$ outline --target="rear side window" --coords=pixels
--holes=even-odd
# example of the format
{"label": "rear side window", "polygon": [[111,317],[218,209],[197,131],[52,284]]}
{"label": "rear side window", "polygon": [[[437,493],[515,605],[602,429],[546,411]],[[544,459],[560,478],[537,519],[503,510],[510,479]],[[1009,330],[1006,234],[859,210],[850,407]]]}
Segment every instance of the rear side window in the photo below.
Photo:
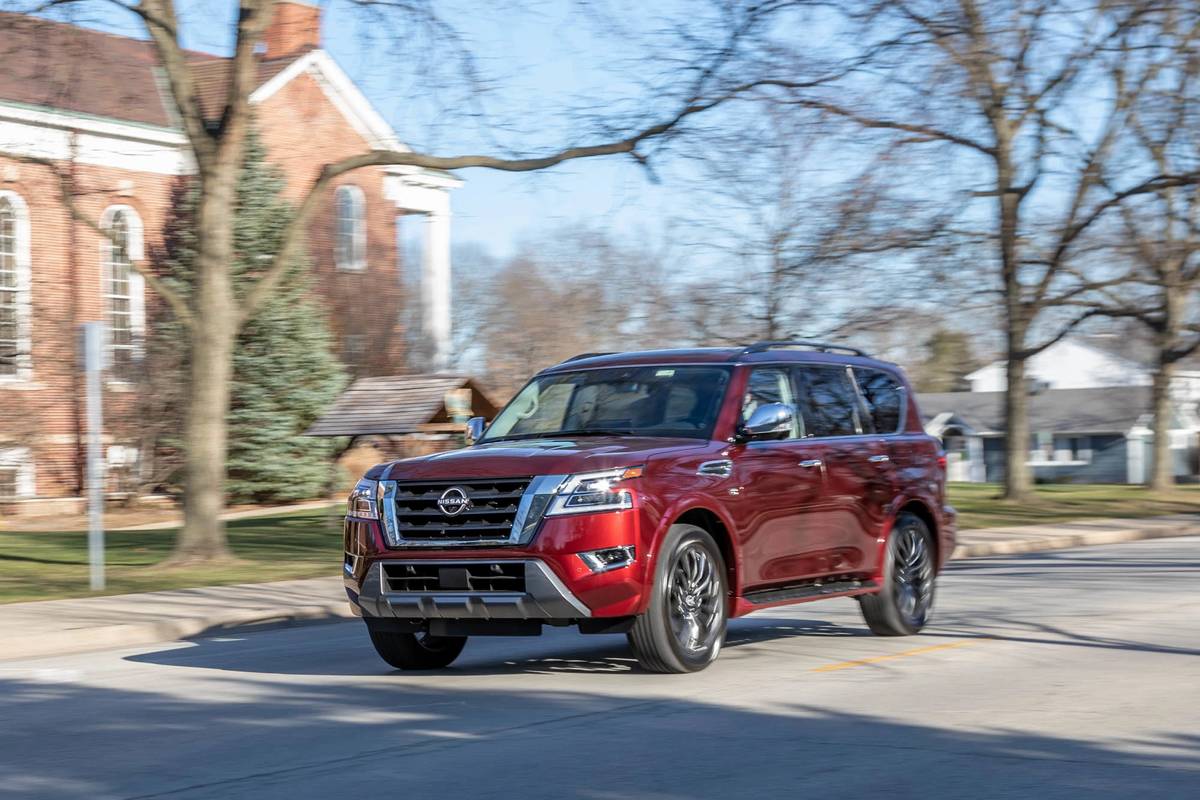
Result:
{"label": "rear side window", "polygon": [[845,367],[805,366],[798,369],[798,382],[800,389],[800,409],[807,435],[818,437],[856,435],[860,430],[857,395]]}
{"label": "rear side window", "polygon": [[904,401],[904,390],[899,381],[894,375],[881,370],[855,368],[854,374],[876,433],[889,434],[898,432],[900,426]]}

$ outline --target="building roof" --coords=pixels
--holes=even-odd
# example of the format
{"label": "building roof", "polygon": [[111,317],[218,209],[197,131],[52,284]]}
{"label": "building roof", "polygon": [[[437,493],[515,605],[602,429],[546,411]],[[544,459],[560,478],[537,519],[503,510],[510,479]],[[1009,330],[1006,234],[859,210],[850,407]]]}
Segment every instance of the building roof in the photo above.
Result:
{"label": "building roof", "polygon": [[[0,12],[0,62],[0,100],[161,127],[176,127],[174,118],[155,47],[148,41],[104,32],[22,14]],[[221,112],[229,74],[229,59],[197,51],[185,52],[192,66],[202,107],[209,118],[216,119]],[[304,50],[284,57],[260,62],[257,88],[305,54]]]}
{"label": "building roof", "polygon": [[[1104,387],[1100,388],[1049,390],[1030,396],[1031,431],[1049,431],[1067,433],[1125,433],[1150,413],[1150,389],[1146,387]],[[1005,432],[1004,392],[952,392],[921,394],[916,397],[925,423],[942,414],[950,414],[978,434],[1001,433]]]}
{"label": "building roof", "polygon": [[334,405],[304,433],[310,436],[346,436],[404,434],[418,432],[426,425],[451,421],[446,409],[446,394],[452,390],[467,389],[472,391],[471,406],[474,414],[492,418],[497,410],[471,379],[458,375],[434,374],[361,378],[357,380],[335,401]]}

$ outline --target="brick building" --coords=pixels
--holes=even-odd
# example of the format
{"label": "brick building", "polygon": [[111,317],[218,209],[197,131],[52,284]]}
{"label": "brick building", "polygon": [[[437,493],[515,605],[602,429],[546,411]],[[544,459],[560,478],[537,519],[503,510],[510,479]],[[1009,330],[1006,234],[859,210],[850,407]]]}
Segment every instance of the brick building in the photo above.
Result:
{"label": "brick building", "polygon": [[[134,376],[147,336],[147,311],[157,302],[131,264],[149,265],[162,242],[163,224],[176,194],[193,169],[153,48],[149,42],[26,16],[0,13],[0,303],[0,503],[57,507],[82,493],[82,396],[75,344],[79,323],[103,319],[110,329],[105,403],[118,419],[138,390]],[[417,318],[434,367],[445,361],[449,344],[449,192],[460,183],[448,174],[400,167],[373,167],[346,174],[331,188],[308,236],[308,255],[315,271],[315,289],[327,307],[343,360],[355,375],[394,374],[406,369],[405,319]],[[405,149],[385,121],[320,45],[320,9],[293,0],[278,3],[260,55],[257,87],[252,94],[257,126],[270,160],[283,170],[290,199],[299,199],[324,163],[371,149]],[[188,52],[203,108],[215,118],[220,115],[229,71],[229,59],[201,52]],[[110,425],[104,444],[110,469],[137,464],[137,440]],[[73,222],[61,195],[65,175],[77,206],[115,235],[115,243],[86,225]],[[420,231],[422,264],[402,264],[399,225]],[[30,158],[52,160],[54,170]]]}

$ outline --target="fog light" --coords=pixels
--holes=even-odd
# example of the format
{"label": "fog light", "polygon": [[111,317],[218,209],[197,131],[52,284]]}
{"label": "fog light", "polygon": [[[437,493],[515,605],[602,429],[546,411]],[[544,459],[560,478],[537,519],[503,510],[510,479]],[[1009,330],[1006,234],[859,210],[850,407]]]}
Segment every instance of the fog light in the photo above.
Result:
{"label": "fog light", "polygon": [[635,546],[627,545],[580,553],[578,555],[593,573],[600,573],[628,566],[635,560]]}

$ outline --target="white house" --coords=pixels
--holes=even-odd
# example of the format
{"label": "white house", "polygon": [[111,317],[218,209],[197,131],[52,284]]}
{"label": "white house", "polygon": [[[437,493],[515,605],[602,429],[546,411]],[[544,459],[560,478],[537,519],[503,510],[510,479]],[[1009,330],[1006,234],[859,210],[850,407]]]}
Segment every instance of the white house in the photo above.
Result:
{"label": "white house", "polygon": [[[1063,339],[1028,361],[1031,434],[1027,459],[1037,479],[1046,481],[1143,483],[1149,476],[1152,415],[1150,389],[1153,377],[1151,358],[1144,345],[1125,336],[1076,336]],[[1007,386],[1005,362],[995,361],[967,375],[971,391],[920,395],[919,399],[927,432],[942,439],[947,452],[949,480],[975,482],[1002,480],[1005,468],[1004,392]],[[1173,403],[1170,443],[1176,477],[1186,480],[1200,473],[1200,364],[1193,358],[1178,370],[1172,386]]]}
{"label": "white house", "polygon": [[[1148,386],[1152,384],[1153,368],[1150,364],[1151,354],[1138,342],[1115,336],[1080,336],[1065,338],[1034,356],[1027,362],[1027,374],[1033,390],[1098,388],[1116,386]],[[972,392],[1003,392],[1007,388],[1006,365],[1003,360],[997,360],[967,375]],[[1172,393],[1183,403],[1200,401],[1200,363],[1191,358],[1177,371]]]}

